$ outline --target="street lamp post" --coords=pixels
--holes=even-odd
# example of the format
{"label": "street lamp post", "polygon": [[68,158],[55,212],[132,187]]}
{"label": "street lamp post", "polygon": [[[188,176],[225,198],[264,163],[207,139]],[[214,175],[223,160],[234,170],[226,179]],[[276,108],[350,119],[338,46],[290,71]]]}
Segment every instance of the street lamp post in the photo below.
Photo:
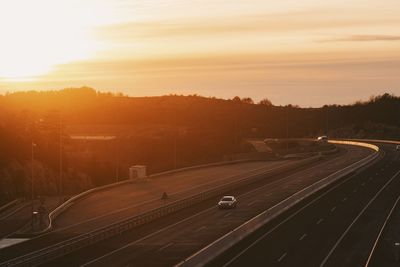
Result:
{"label": "street lamp post", "polygon": [[63,201],[62,198],[63,174],[63,166],[62,147],[62,115],[60,110],[59,123],[59,191],[59,199],[60,205]]}
{"label": "street lamp post", "polygon": [[119,182],[119,166],[120,162],[119,155],[119,143],[118,136],[116,136],[115,139],[115,148],[116,152],[115,150],[116,156],[116,164],[115,168],[116,182]]}
{"label": "street lamp post", "polygon": [[32,231],[34,227],[34,147],[36,147],[36,144],[32,142],[31,145],[31,227]]}
{"label": "street lamp post", "polygon": [[287,106],[286,111],[286,149],[288,152],[289,148],[289,106]]}

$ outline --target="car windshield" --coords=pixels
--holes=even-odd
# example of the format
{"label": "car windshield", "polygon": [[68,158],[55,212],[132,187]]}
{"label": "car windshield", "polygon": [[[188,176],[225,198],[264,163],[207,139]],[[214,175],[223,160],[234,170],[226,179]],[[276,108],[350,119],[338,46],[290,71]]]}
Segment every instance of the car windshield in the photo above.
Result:
{"label": "car windshield", "polygon": [[223,201],[231,201],[234,199],[231,197],[224,197],[220,200]]}

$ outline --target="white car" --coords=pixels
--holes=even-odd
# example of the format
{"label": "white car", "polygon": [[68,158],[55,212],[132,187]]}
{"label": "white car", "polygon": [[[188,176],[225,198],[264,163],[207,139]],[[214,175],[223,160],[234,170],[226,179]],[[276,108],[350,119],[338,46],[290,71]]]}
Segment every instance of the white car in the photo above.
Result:
{"label": "white car", "polygon": [[396,150],[400,150],[400,144],[396,146]]}
{"label": "white car", "polygon": [[235,208],[237,205],[237,201],[235,197],[233,196],[225,196],[221,198],[222,199],[218,202],[218,206],[220,209],[227,208]]}

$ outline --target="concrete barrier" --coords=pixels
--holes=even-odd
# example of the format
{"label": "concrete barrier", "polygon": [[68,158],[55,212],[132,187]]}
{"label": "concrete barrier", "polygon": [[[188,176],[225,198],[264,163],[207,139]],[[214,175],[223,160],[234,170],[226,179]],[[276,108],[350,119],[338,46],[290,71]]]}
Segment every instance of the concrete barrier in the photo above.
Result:
{"label": "concrete barrier", "polygon": [[332,140],[331,143],[338,144],[355,145],[369,148],[375,151],[374,153],[359,161],[343,169],[338,171],[319,181],[295,193],[289,197],[243,224],[223,236],[175,266],[181,267],[192,266],[203,266],[211,261],[248,236],[264,225],[301,201],[341,178],[357,170],[370,164],[378,158],[381,154],[381,152],[377,146],[370,144],[360,142],[336,140]]}

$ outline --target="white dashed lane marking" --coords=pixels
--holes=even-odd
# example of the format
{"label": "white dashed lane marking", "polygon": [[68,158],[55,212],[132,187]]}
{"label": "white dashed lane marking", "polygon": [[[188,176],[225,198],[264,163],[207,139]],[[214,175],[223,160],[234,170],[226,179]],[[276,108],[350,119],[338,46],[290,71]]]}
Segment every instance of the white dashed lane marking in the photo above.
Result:
{"label": "white dashed lane marking", "polygon": [[168,247],[173,245],[173,243],[168,243],[168,244],[164,246],[157,250],[160,251],[161,251],[167,248]]}
{"label": "white dashed lane marking", "polygon": [[195,230],[195,232],[198,232],[204,229],[206,229],[206,226],[203,226]]}
{"label": "white dashed lane marking", "polygon": [[222,217],[227,217],[231,215],[233,213],[230,212],[228,213],[227,213]]}
{"label": "white dashed lane marking", "polygon": [[287,254],[286,252],[283,254],[282,255],[278,260],[278,262],[280,262],[284,259]]}
{"label": "white dashed lane marking", "polygon": [[300,241],[304,239],[307,235],[308,234],[303,234],[299,239]]}

